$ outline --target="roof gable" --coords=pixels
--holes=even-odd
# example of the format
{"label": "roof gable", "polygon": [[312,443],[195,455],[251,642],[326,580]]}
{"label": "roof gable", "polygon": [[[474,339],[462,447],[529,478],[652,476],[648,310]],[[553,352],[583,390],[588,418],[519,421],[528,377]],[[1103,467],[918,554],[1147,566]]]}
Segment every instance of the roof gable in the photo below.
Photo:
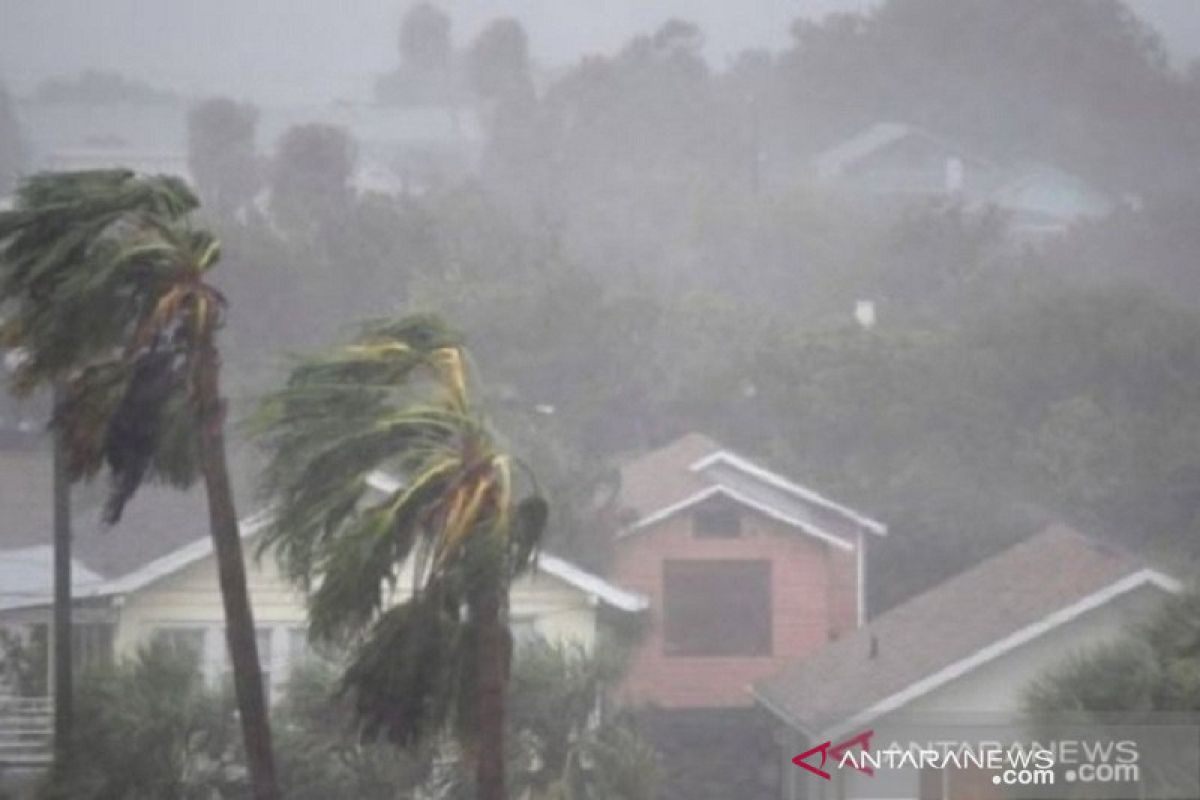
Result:
{"label": "roof gable", "polygon": [[627,535],[647,529],[668,518],[693,508],[714,497],[723,497],[791,527],[798,529],[840,549],[853,550],[855,546],[848,541],[806,521],[736,490],[720,485],[715,485],[702,490],[680,502],[667,507],[639,520],[624,530],[620,535]]}
{"label": "roof gable", "polygon": [[839,516],[878,535],[886,535],[887,529],[884,524],[830,499],[810,488],[787,479],[727,450],[719,450],[692,464],[689,470],[704,474],[715,474],[720,477],[719,469],[724,466],[764,485],[781,491],[790,496]]}
{"label": "roof gable", "polygon": [[713,497],[724,497],[831,545],[844,549],[853,549],[858,533],[863,529],[879,535],[887,534],[885,525],[726,449],[708,437],[694,433],[624,464],[621,471],[620,504],[633,518],[617,535],[623,536],[647,530],[666,519],[689,510]]}
{"label": "roof gable", "polygon": [[991,164],[984,159],[973,154],[960,144],[913,125],[895,122],[878,122],[818,154],[812,161],[818,175],[823,178],[833,178],[847,173],[875,158],[884,156],[891,151],[898,151],[903,144],[908,144],[910,149],[921,150],[961,159],[979,168],[992,168]]}

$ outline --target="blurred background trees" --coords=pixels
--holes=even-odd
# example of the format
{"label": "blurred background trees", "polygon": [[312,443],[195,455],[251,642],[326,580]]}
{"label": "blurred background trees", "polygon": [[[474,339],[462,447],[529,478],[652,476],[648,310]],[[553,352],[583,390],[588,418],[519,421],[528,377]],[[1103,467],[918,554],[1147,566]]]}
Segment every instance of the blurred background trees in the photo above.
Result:
{"label": "blurred background trees", "polygon": [[[1194,268],[1200,201],[1191,176],[1200,159],[1200,73],[1171,63],[1155,34],[1118,2],[963,2],[946,14],[944,4],[921,0],[796,23],[783,51],[749,51],[723,65],[703,58],[704,31],[680,19],[555,72],[533,62],[521,21],[498,20],[461,44],[438,7],[413,6],[401,22],[401,70],[449,68],[463,88],[455,103],[479,103],[486,136],[476,176],[390,196],[355,189],[354,142],[327,129],[293,129],[279,141],[257,211],[223,225],[227,261],[237,265],[221,282],[258,313],[232,312],[230,369],[245,395],[261,387],[277,354],[326,342],[346,319],[434,309],[462,321],[492,377],[488,401],[524,452],[533,453],[554,500],[556,546],[592,564],[602,564],[613,510],[603,506],[613,465],[629,453],[693,429],[705,430],[888,520],[896,534],[878,549],[875,607],[887,605],[1056,518],[1184,560],[1198,556],[1194,370],[1200,275]],[[1059,164],[1115,197],[1112,214],[1032,243],[1013,236],[1009,213],[950,198],[875,205],[808,176],[812,155],[878,121],[919,125],[994,159]],[[856,301],[873,301],[879,321],[869,331],[851,321]]]}
{"label": "blurred background trees", "polygon": [[227,216],[250,205],[261,185],[262,168],[256,147],[257,108],[249,104],[238,103],[227,98],[209,98],[192,107],[188,115],[188,166],[203,202],[215,213]]}

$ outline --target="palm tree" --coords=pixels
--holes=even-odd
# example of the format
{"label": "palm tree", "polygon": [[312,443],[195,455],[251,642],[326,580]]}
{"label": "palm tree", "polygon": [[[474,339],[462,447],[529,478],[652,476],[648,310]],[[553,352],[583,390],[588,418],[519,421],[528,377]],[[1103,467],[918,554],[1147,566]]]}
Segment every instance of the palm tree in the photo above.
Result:
{"label": "palm tree", "polygon": [[[170,179],[134,180],[126,170],[36,175],[20,187],[15,211],[0,214],[0,303],[7,319],[0,321],[0,347],[18,348],[24,355],[45,356],[49,363],[24,363],[19,373],[18,393],[27,393],[43,383],[53,384],[56,415],[61,401],[59,380],[68,364],[55,354],[102,341],[86,332],[100,321],[76,308],[65,314],[47,304],[10,306],[28,291],[48,297],[62,274],[85,261],[98,237],[122,216],[139,211],[174,217],[192,208],[193,200]],[[56,761],[64,767],[70,756],[73,689],[71,647],[71,554],[70,486],[63,435],[56,429],[53,448],[54,608],[54,724]],[[34,340],[48,343],[44,349],[30,346]]]}
{"label": "palm tree", "polygon": [[[64,442],[71,479],[91,477],[107,467],[113,485],[104,517],[117,523],[127,502],[148,475],[185,488],[202,476],[208,499],[210,525],[226,617],[226,629],[252,787],[257,800],[278,799],[269,729],[237,519],[228,473],[223,434],[224,406],[219,387],[219,359],[215,338],[223,319],[225,300],[206,280],[219,257],[219,243],[209,232],[188,227],[186,215],[199,204],[185,184],[173,178],[137,178],[127,171],[34,177],[22,190],[17,210],[0,218],[0,241],[7,241],[0,293],[15,309],[0,331],[4,343],[21,346],[27,352],[15,378],[19,388],[30,388],[51,381],[62,382],[64,398],[53,422]],[[135,205],[119,199],[135,195],[149,198]]]}
{"label": "palm tree", "polygon": [[[309,592],[313,638],[349,644],[352,653],[342,683],[353,696],[364,735],[410,746],[449,726],[474,766],[477,795],[484,800],[506,798],[504,759],[505,692],[512,646],[506,618],[510,580],[531,563],[546,521],[547,507],[536,491],[515,502],[513,459],[501,450],[491,429],[472,403],[462,340],[435,317],[410,317],[397,322],[368,325],[351,344],[296,365],[284,387],[264,400],[258,424],[270,457],[265,480],[277,513],[262,543],[276,554],[286,573]],[[382,472],[398,479],[378,500],[368,490]]]}

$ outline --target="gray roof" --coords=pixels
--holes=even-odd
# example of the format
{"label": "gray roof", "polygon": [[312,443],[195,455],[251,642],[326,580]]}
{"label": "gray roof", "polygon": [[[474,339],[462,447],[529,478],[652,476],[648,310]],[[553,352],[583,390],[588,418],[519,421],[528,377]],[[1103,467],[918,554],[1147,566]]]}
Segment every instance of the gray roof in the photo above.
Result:
{"label": "gray roof", "polygon": [[[189,103],[176,100],[159,103],[85,103],[24,100],[18,109],[31,148],[34,166],[39,169],[82,169],[124,165],[146,172],[188,173],[187,121]],[[259,110],[257,145],[263,153],[273,153],[280,137],[294,125],[320,122],[345,127],[358,145],[361,164],[388,163],[398,148],[443,149],[473,157],[484,137],[480,121],[472,109],[447,107],[401,107],[346,103],[265,106]]]}
{"label": "gray roof", "polygon": [[[864,627],[754,685],[755,698],[775,714],[812,735],[819,735],[934,675],[1123,580],[1147,571],[1145,564],[1136,557],[1090,539],[1062,525],[1053,525],[1031,538],[879,616]],[[872,658],[872,637],[877,641],[877,652]]]}
{"label": "gray roof", "polygon": [[911,124],[896,122],[878,122],[819,153],[813,159],[813,165],[818,175],[827,178],[836,177],[868,158],[909,137],[914,137],[932,144],[962,158],[981,165],[992,166],[987,160],[971,152],[961,144]]}
{"label": "gray roof", "polygon": [[717,492],[739,503],[764,511],[823,538],[850,543],[861,526],[881,535],[887,531],[885,525],[734,453],[710,438],[698,433],[689,433],[669,444],[626,462],[621,468],[620,507],[630,515],[632,523],[622,533],[644,528],[705,500]]}
{"label": "gray roof", "polygon": [[[100,516],[106,486],[102,478],[93,484],[76,487],[73,491],[73,556],[87,569],[105,579],[125,574],[208,534],[206,505],[202,488],[196,487],[187,493],[160,486],[145,486],[134,496],[119,524],[109,527],[103,525]],[[51,544],[52,539],[52,468],[47,448],[38,442],[37,446],[0,448],[0,551],[10,551]],[[248,505],[255,498],[242,491],[242,505]]]}
{"label": "gray roof", "polygon": [[[53,550],[48,544],[18,549],[0,551],[0,611],[35,604],[48,604],[52,596]],[[73,558],[71,573],[72,595],[78,596],[100,585],[103,579],[77,560]]]}
{"label": "gray roof", "polygon": [[[102,526],[99,515],[105,494],[103,483],[74,489],[73,585],[76,598],[92,593],[117,594],[134,590],[210,554],[205,496],[200,486],[186,492],[155,486],[142,487],[128,505],[121,521],[113,527]],[[52,466],[44,438],[0,443],[0,610],[49,603],[52,584]],[[638,613],[648,606],[647,598],[623,589],[554,555],[541,553],[538,568],[621,612]],[[250,455],[243,450],[234,450],[231,469],[235,476],[235,491],[244,510],[251,510],[255,499],[248,480],[237,481],[236,476],[248,474]],[[241,519],[242,537],[254,535],[267,516],[260,512]]]}

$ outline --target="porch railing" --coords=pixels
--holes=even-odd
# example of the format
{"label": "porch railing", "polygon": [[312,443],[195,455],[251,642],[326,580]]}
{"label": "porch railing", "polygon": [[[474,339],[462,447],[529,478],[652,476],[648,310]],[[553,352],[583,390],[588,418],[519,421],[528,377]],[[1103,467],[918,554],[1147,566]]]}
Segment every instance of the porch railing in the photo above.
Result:
{"label": "porch railing", "polygon": [[21,697],[0,695],[0,769],[18,767],[39,767],[49,763],[52,755],[53,706],[50,697]]}

